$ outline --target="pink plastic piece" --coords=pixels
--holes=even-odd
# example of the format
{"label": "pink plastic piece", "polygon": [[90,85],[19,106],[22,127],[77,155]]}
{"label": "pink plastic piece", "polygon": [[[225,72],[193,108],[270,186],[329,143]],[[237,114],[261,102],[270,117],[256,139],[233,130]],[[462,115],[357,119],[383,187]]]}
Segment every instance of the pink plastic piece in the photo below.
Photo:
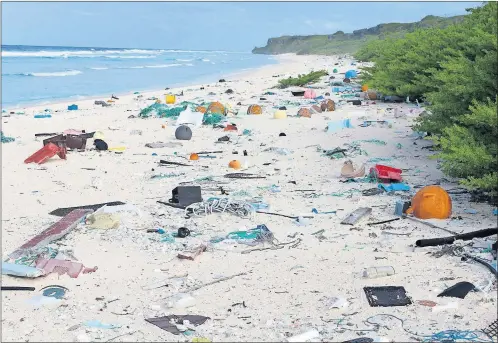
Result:
{"label": "pink plastic piece", "polygon": [[67,261],[55,259],[48,259],[40,258],[36,263],[36,267],[43,270],[47,274],[54,272],[58,273],[59,275],[68,274],[72,278],[77,278],[82,271],[84,274],[94,272],[99,268],[97,266],[93,268],[87,268],[82,264],[77,262]]}
{"label": "pink plastic piece", "polygon": [[304,94],[304,98],[307,99],[312,99],[316,98],[316,94],[314,90],[310,89],[307,89]]}

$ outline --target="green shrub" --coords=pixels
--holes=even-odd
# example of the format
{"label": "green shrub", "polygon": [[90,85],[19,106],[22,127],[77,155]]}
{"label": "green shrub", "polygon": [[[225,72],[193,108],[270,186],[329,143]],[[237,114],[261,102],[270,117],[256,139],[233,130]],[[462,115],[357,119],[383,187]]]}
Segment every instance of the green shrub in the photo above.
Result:
{"label": "green shrub", "polygon": [[440,151],[435,157],[441,159],[443,172],[451,176],[461,178],[461,183],[471,189],[482,190],[494,196],[498,195],[498,149],[496,140],[498,136],[497,98],[498,88],[498,50],[497,46],[498,24],[498,3],[490,2],[480,7],[469,10],[470,14],[466,16],[462,22],[442,28],[421,29],[408,34],[401,38],[369,42],[354,56],[361,59],[369,59],[375,63],[373,67],[364,68],[361,81],[368,83],[369,87],[386,94],[420,97],[427,100],[429,115],[418,118],[415,130],[431,132],[432,137]]}
{"label": "green shrub", "polygon": [[302,87],[319,81],[321,77],[328,75],[327,71],[323,70],[318,71],[313,71],[308,74],[304,75],[300,75],[296,78],[290,77],[286,79],[282,79],[278,81],[278,88],[287,88],[293,86],[297,86]]}

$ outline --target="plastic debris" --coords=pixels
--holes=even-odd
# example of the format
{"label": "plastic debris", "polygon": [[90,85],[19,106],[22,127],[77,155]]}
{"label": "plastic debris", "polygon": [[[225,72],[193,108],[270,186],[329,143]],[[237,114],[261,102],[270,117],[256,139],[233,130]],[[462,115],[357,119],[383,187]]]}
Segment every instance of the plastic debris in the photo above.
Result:
{"label": "plastic debris", "polygon": [[121,325],[109,324],[103,323],[97,320],[90,320],[83,323],[83,325],[84,325],[91,328],[104,329],[116,329],[121,327]]}
{"label": "plastic debris", "polygon": [[197,326],[201,325],[211,318],[207,317],[198,315],[170,315],[168,316],[154,318],[150,318],[144,319],[148,322],[158,327],[175,335],[178,335],[187,330],[180,330],[179,326],[184,324],[192,324],[193,326]]}
{"label": "plastic debris", "polygon": [[109,213],[93,213],[88,216],[86,220],[87,227],[94,229],[117,229],[120,224],[120,219],[118,215]]}
{"label": "plastic debris", "polygon": [[7,143],[15,141],[15,138],[11,137],[8,137],[4,135],[3,131],[0,132],[1,136],[1,142],[3,143]]}
{"label": "plastic debris", "polygon": [[287,339],[288,342],[306,342],[313,339],[319,338],[320,336],[319,332],[315,329],[311,329],[298,335],[293,336],[288,338]]}

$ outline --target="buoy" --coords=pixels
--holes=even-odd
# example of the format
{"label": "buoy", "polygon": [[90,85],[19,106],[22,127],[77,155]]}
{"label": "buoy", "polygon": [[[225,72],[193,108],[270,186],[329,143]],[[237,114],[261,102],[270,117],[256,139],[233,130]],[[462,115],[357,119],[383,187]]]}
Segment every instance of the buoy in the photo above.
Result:
{"label": "buoy", "polygon": [[227,111],[225,107],[221,103],[217,102],[213,102],[208,106],[207,111],[207,112],[213,114],[217,114],[226,115]]}
{"label": "buoy", "polygon": [[284,110],[277,110],[274,115],[274,119],[286,119],[287,117],[286,111]]}
{"label": "buoy", "polygon": [[250,105],[247,111],[247,114],[258,115],[262,114],[262,109],[260,105],[253,104],[255,105]]}
{"label": "buoy", "polygon": [[229,162],[229,168],[236,169],[236,170],[241,169],[241,165],[240,161],[236,160],[233,160]]}
{"label": "buoy", "polygon": [[199,155],[196,153],[192,153],[190,156],[190,160],[199,160]]}
{"label": "buoy", "polygon": [[406,212],[408,214],[413,214],[416,218],[423,219],[446,219],[450,217],[452,212],[452,203],[451,198],[444,189],[436,185],[433,185],[424,187],[418,191],[412,199],[411,206]]}
{"label": "buoy", "polygon": [[311,113],[309,109],[305,108],[301,108],[298,112],[297,115],[301,117],[304,117],[311,118]]}
{"label": "buoy", "polygon": [[192,132],[190,128],[190,127],[182,125],[176,129],[175,134],[176,139],[181,140],[190,140],[192,136]]}
{"label": "buoy", "polygon": [[368,89],[368,85],[364,84],[366,85],[364,85],[361,87],[362,91],[362,92],[366,92]]}
{"label": "buoy", "polygon": [[335,102],[333,100],[329,99],[326,99],[328,100],[324,100],[321,104],[321,107],[322,111],[335,111]]}

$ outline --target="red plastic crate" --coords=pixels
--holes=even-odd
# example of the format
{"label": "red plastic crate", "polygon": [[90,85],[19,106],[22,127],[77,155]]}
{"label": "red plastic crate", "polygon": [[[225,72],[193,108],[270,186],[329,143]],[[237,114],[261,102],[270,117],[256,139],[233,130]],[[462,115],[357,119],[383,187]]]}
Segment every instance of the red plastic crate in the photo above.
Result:
{"label": "red plastic crate", "polygon": [[36,163],[41,164],[45,162],[52,157],[58,154],[61,159],[66,159],[66,149],[58,146],[52,143],[49,143],[36,152],[25,160],[24,163],[31,163],[35,162]]}
{"label": "red plastic crate", "polygon": [[370,175],[379,179],[384,180],[389,180],[402,181],[402,177],[401,176],[402,170],[400,169],[395,168],[383,165],[378,165],[378,164],[374,166],[376,167],[370,169]]}

